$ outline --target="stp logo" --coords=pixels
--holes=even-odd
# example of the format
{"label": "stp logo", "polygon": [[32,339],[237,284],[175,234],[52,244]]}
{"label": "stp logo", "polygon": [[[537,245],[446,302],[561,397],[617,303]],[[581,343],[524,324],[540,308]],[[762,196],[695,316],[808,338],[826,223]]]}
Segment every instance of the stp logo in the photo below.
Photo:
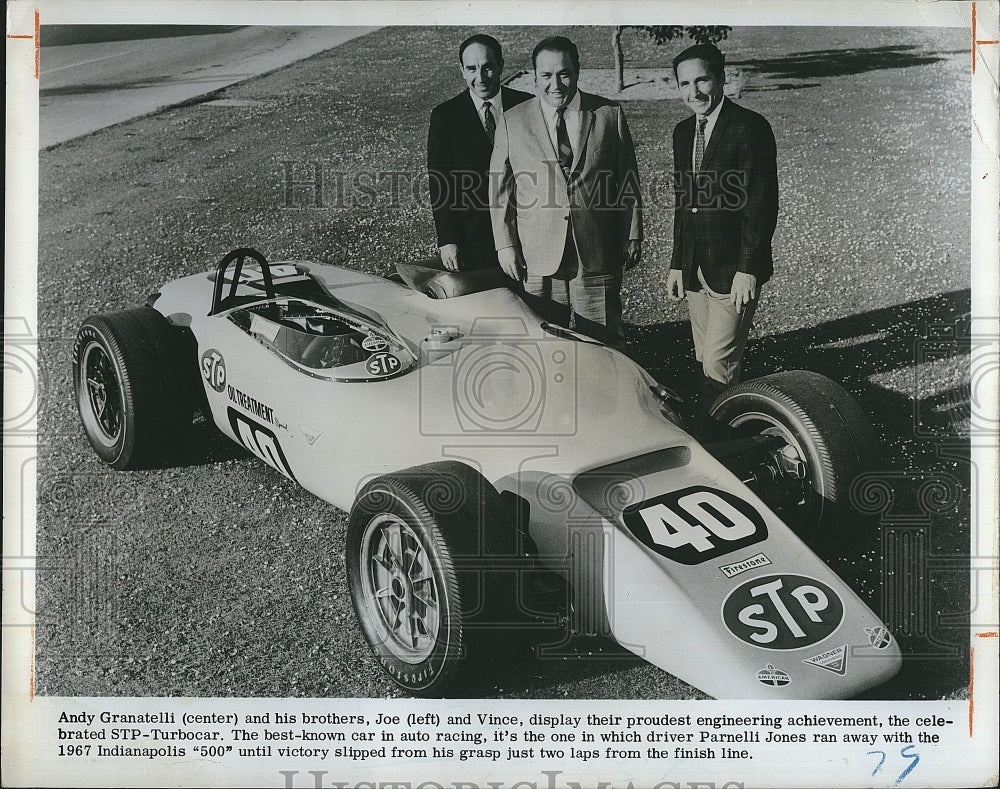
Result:
{"label": "stp logo", "polygon": [[211,387],[216,391],[220,393],[224,391],[226,383],[226,367],[224,359],[221,353],[214,348],[210,348],[203,353],[201,360],[201,368],[202,376]]}
{"label": "stp logo", "polygon": [[748,581],[730,592],[723,604],[722,615],[725,625],[738,639],[753,646],[778,650],[798,649],[821,642],[836,631],[843,619],[843,604],[836,592],[821,581],[801,575],[782,574],[765,576]]}
{"label": "stp logo", "polygon": [[369,357],[365,364],[367,371],[374,376],[383,377],[391,375],[398,371],[402,366],[398,358],[391,353],[383,352],[378,352]]}

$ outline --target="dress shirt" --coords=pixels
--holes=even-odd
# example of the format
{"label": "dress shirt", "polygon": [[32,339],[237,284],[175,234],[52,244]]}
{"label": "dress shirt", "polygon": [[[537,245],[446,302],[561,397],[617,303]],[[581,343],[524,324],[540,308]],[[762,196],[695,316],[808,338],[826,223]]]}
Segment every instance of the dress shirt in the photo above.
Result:
{"label": "dress shirt", "polygon": [[483,99],[470,90],[470,95],[474,103],[481,125],[485,128],[483,105],[488,101],[491,106],[491,111],[498,129],[504,123],[503,118],[503,109],[502,104],[501,91],[498,91],[496,95],[489,99]]}

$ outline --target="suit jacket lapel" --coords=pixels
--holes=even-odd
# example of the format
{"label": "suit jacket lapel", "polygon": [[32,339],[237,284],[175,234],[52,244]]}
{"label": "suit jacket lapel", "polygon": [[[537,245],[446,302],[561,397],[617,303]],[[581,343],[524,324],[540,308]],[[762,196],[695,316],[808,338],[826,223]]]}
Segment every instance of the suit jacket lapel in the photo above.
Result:
{"label": "suit jacket lapel", "polygon": [[505,111],[515,105],[512,103],[513,99],[511,95],[511,90],[506,87],[501,87],[500,93],[503,105]]}
{"label": "suit jacket lapel", "polygon": [[706,169],[706,166],[711,163],[712,158],[720,143],[721,139],[724,135],[733,111],[733,103],[726,99],[723,99],[723,103],[711,135],[708,141],[702,161],[702,169]]}
{"label": "suit jacket lapel", "polygon": [[541,104],[541,99],[537,97],[530,100],[534,105],[529,114],[529,129],[533,135],[537,138],[538,142],[551,156],[554,161],[557,157],[556,152],[552,142],[544,116]]}
{"label": "suit jacket lapel", "polygon": [[[475,138],[481,144],[492,148],[492,142],[490,141],[479,115],[475,104],[468,90],[464,91],[464,121],[473,135],[479,134]],[[496,119],[496,112],[494,116]]]}
{"label": "suit jacket lapel", "polygon": [[580,126],[578,139],[574,141],[574,156],[571,168],[571,172],[576,172],[582,160],[591,131],[594,125],[595,118],[592,103],[589,95],[581,91],[580,94],[581,103],[580,110]]}
{"label": "suit jacket lapel", "polygon": [[679,157],[679,161],[674,163],[675,170],[681,173],[690,172],[692,168],[693,158],[695,120],[695,116],[691,115],[681,123]]}

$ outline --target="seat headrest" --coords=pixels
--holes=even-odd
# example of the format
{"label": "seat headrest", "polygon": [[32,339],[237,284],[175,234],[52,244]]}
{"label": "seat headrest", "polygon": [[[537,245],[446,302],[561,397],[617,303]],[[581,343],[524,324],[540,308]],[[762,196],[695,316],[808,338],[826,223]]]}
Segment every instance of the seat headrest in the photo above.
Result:
{"label": "seat headrest", "polygon": [[510,280],[499,267],[493,266],[486,268],[455,272],[442,269],[439,260],[431,259],[420,263],[396,263],[396,270],[405,283],[412,289],[433,298],[439,299],[463,296],[509,285]]}

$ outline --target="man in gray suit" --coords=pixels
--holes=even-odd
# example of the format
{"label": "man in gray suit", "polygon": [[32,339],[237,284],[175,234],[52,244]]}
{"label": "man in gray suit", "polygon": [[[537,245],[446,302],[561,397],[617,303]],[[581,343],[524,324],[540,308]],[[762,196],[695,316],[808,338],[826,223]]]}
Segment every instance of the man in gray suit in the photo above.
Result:
{"label": "man in gray suit", "polygon": [[638,172],[633,144],[622,108],[617,103],[578,90],[579,56],[576,45],[558,35],[539,42],[532,53],[537,97],[505,111],[506,133],[498,133],[491,163],[490,201],[494,236],[500,265],[511,278],[523,284],[526,301],[546,319],[574,328],[619,349],[624,345],[620,291],[623,272],[640,262],[642,230]]}

